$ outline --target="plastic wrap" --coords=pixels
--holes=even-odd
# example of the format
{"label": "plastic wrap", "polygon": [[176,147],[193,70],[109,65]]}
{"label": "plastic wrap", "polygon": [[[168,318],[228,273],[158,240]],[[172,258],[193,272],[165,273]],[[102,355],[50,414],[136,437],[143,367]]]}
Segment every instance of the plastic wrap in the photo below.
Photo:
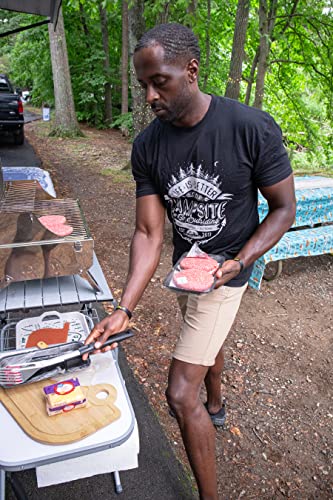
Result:
{"label": "plastic wrap", "polygon": [[[204,252],[200,249],[196,243],[191,247],[190,251],[185,253],[181,256],[168,274],[164,281],[164,285],[168,288],[174,291],[184,293],[193,293],[197,294],[208,293],[212,291],[215,287],[216,279],[215,274],[217,270],[223,263],[225,259],[224,256],[216,254],[208,254]],[[179,287],[175,282],[175,277],[178,273],[182,272],[181,263],[185,258],[195,258],[206,259],[210,258],[215,260],[217,263],[217,267],[213,268],[209,271],[206,271],[207,273],[212,275],[213,279],[210,286],[203,290],[198,291]],[[186,280],[185,276],[183,280]]]}

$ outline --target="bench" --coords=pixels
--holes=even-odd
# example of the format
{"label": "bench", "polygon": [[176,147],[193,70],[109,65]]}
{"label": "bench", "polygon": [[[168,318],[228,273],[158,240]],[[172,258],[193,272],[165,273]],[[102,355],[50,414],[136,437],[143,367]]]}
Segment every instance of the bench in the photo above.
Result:
{"label": "bench", "polygon": [[[333,179],[329,178],[313,176],[295,178],[296,204],[296,214],[295,221],[292,227],[281,239],[276,245],[255,262],[253,271],[249,281],[249,286],[255,289],[260,289],[262,278],[265,278],[265,269],[267,264],[274,262],[279,264],[277,271],[273,277],[277,277],[281,273],[283,260],[302,256],[304,257],[327,254],[333,254]],[[268,208],[266,200],[259,193],[258,208],[260,221],[262,221],[267,214]]]}

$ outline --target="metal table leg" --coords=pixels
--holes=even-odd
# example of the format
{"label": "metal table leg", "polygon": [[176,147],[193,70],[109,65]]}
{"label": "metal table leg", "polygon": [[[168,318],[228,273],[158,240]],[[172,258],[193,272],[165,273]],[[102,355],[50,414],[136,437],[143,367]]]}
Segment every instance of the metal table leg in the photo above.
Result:
{"label": "metal table leg", "polygon": [[120,478],[118,470],[113,472],[114,477],[115,487],[116,493],[119,494],[123,492],[123,488],[122,487]]}
{"label": "metal table leg", "polygon": [[5,470],[1,469],[0,470],[0,500],[5,500],[5,490],[6,474]]}

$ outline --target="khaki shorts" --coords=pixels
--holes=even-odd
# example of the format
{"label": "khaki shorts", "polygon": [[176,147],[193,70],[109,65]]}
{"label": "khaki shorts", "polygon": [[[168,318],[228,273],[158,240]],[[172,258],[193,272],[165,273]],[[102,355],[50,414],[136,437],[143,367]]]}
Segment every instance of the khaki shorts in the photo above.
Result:
{"label": "khaki shorts", "polygon": [[176,345],[173,358],[193,364],[207,366],[211,366],[215,364],[215,359],[223,344],[231,328],[240,305],[242,297],[247,287],[247,283],[241,287],[231,287],[223,286],[207,294],[196,295],[179,293],[177,297],[184,320],[179,339]]}

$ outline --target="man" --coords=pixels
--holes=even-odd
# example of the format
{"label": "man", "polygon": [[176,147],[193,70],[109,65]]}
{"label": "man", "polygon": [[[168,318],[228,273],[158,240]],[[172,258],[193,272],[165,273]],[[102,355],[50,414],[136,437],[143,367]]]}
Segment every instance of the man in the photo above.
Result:
{"label": "man", "polygon": [[[255,260],[273,246],[290,227],[295,215],[295,202],[292,172],[282,141],[280,129],[268,114],[235,101],[206,94],[200,91],[198,84],[200,54],[197,39],[189,29],[178,24],[165,24],[156,27],[146,33],[135,48],[134,63],[138,80],[145,90],[147,102],[157,117],[134,141],[132,155],[133,174],[137,185],[136,226],[131,245],[129,271],[119,308],[95,327],[86,342],[97,341],[96,348],[111,335],[126,328],[133,311],[155,271],[159,261],[162,244],[166,211],[173,226],[174,262],[196,242],[204,252],[224,255],[226,259],[217,275],[216,289],[205,295],[186,294],[179,297],[184,323],[171,363],[166,394],[168,403],[178,422],[188,457],[198,485],[200,499],[218,499],[215,458],[215,430],[213,424],[224,424],[224,412],[221,399],[221,374],[223,366],[223,343],[232,325]],[[269,214],[259,226],[257,210],[257,191],[258,187],[268,201]],[[207,390],[207,401],[205,405],[199,400],[200,388],[204,382]]]}

